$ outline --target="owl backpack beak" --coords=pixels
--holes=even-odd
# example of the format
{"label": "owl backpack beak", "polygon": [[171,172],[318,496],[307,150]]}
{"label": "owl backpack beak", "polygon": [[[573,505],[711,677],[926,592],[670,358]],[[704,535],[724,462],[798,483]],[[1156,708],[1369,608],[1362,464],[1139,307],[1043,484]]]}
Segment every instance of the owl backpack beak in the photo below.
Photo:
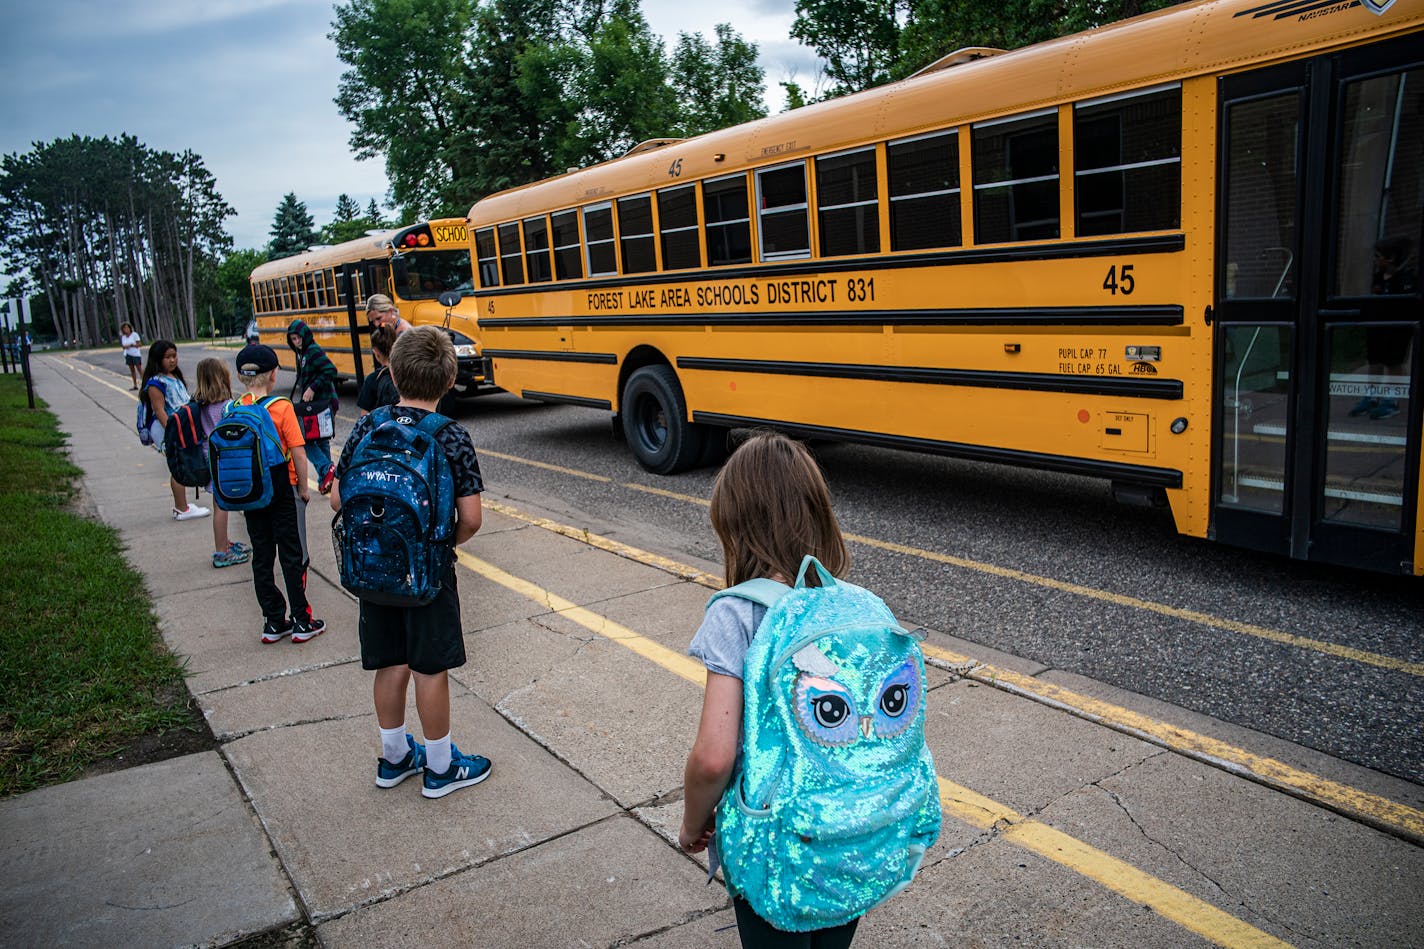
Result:
{"label": "owl backpack beak", "polygon": [[863,738],[870,739],[873,733],[873,716],[864,715],[860,717],[860,731]]}

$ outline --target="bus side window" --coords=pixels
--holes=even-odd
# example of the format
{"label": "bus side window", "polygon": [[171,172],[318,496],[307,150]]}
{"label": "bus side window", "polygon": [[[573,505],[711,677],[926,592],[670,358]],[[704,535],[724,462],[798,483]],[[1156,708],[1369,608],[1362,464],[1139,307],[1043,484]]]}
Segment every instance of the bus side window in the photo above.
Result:
{"label": "bus side window", "polygon": [[960,205],[959,138],[957,129],[944,132],[891,142],[887,146],[887,170],[890,211],[891,251],[897,251],[958,246],[963,242]]}
{"label": "bus side window", "polygon": [[524,219],[522,223],[524,238],[527,270],[530,283],[547,282],[553,279],[550,258],[550,248],[547,220],[541,216]]}
{"label": "bus side window", "polygon": [[701,267],[701,256],[699,242],[695,184],[660,190],[657,194],[664,270],[676,270]]}
{"label": "bus side window", "polygon": [[703,201],[708,261],[709,266],[749,263],[751,259],[750,221],[746,182],[742,174],[703,182]]}
{"label": "bus side window", "polygon": [[1074,115],[1075,194],[1078,236],[1094,236],[1176,228],[1180,226],[1181,164],[1181,86],[1173,87],[1075,104]]}
{"label": "bus side window", "polygon": [[589,277],[616,274],[617,270],[611,203],[605,202],[600,204],[588,206],[583,209],[584,229],[587,248],[588,271]]}
{"label": "bus side window", "polygon": [[976,243],[994,243],[1057,238],[1060,234],[1059,208],[1058,115],[1056,108],[973,125],[972,135]]}
{"label": "bus side window", "polygon": [[498,234],[500,254],[502,282],[506,285],[517,285],[525,282],[522,252],[520,240],[519,226],[516,222],[498,225]]}
{"label": "bus side window", "polygon": [[810,247],[805,162],[796,163],[758,171],[756,175],[759,201],[759,229],[761,240],[761,256],[763,260],[776,260],[809,257]]}
{"label": "bus side window", "polygon": [[570,210],[552,215],[552,240],[554,251],[555,275],[557,279],[577,279],[583,276],[581,257],[581,250],[576,211]]}
{"label": "bus side window", "polygon": [[499,287],[499,273],[498,260],[496,252],[494,229],[491,227],[478,229],[475,233],[476,256],[481,288]]}
{"label": "bus side window", "polygon": [[644,194],[618,200],[619,241],[624,274],[646,273],[657,269],[651,205],[651,196]]}
{"label": "bus side window", "polygon": [[876,155],[873,147],[842,154],[818,158],[815,162],[820,244],[821,256],[879,253],[880,248]]}

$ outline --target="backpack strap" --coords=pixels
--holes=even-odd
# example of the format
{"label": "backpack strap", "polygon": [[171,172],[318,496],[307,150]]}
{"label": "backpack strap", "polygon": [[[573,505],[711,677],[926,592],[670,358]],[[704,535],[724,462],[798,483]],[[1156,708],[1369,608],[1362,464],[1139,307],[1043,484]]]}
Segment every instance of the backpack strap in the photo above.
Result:
{"label": "backpack strap", "polygon": [[453,420],[437,412],[431,412],[421,419],[417,426],[419,430],[426,433],[433,439],[438,439],[438,433],[453,422]]}
{"label": "backpack strap", "polygon": [[730,596],[748,600],[770,609],[785,595],[791,591],[791,586],[766,578],[755,578],[717,592],[708,601],[708,606],[717,599]]}

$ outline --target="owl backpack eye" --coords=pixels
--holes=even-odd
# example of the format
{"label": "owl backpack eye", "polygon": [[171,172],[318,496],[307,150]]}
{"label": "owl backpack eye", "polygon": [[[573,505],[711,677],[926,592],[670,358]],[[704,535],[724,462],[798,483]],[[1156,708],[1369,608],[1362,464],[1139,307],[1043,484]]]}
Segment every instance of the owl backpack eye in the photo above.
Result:
{"label": "owl backpack eye", "polygon": [[845,719],[850,711],[845,699],[837,695],[822,695],[813,702],[813,712],[816,722],[824,728],[833,729],[840,725]]}
{"label": "owl backpack eye", "polygon": [[829,678],[803,673],[796,678],[794,710],[798,726],[812,741],[825,746],[836,747],[853,743],[859,735],[859,724],[853,696],[843,685]]}
{"label": "owl backpack eye", "polygon": [[874,730],[876,735],[882,738],[892,737],[905,731],[914,720],[920,701],[921,685],[919,667],[913,659],[908,659],[882,681],[874,717]]}

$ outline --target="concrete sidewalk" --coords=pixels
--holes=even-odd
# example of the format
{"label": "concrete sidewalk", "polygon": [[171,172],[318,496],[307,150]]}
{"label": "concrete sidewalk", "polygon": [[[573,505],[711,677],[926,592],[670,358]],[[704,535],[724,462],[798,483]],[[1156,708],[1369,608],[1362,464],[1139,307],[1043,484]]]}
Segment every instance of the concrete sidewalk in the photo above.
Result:
{"label": "concrete sidewalk", "polygon": [[[368,674],[359,668],[355,602],[337,585],[326,504],[309,507],[310,600],[330,631],[309,643],[262,645],[249,567],[212,569],[210,521],[172,522],[163,458],[134,438],[128,382],[58,356],[35,359],[36,388],[61,421],[96,515],[119,531],[150,590],[167,645],[188,659],[191,687],[221,746],[213,751],[53,787],[0,802],[0,856],[11,870],[0,894],[0,945],[221,945],[299,925],[326,946],[584,946],[731,947],[739,945],[725,891],[671,843],[681,816],[681,765],[696,728],[702,693],[680,662],[709,590],[665,571],[536,526],[518,512],[487,509],[484,530],[464,548],[459,579],[469,663],[451,675],[454,742],[494,761],[486,783],[431,802],[414,781],[383,791],[371,781],[378,744]],[[865,917],[858,946],[1424,945],[1424,849],[1197,762],[1045,706],[932,669],[928,734],[948,802],[943,834],[911,889]],[[1233,740],[1401,800],[1418,800],[1419,789],[1236,729]],[[1031,664],[932,632],[930,641],[1006,669],[1036,674]],[[1189,727],[1228,731],[1181,711],[1155,705],[1153,713]],[[406,722],[420,738],[413,704]]]}

